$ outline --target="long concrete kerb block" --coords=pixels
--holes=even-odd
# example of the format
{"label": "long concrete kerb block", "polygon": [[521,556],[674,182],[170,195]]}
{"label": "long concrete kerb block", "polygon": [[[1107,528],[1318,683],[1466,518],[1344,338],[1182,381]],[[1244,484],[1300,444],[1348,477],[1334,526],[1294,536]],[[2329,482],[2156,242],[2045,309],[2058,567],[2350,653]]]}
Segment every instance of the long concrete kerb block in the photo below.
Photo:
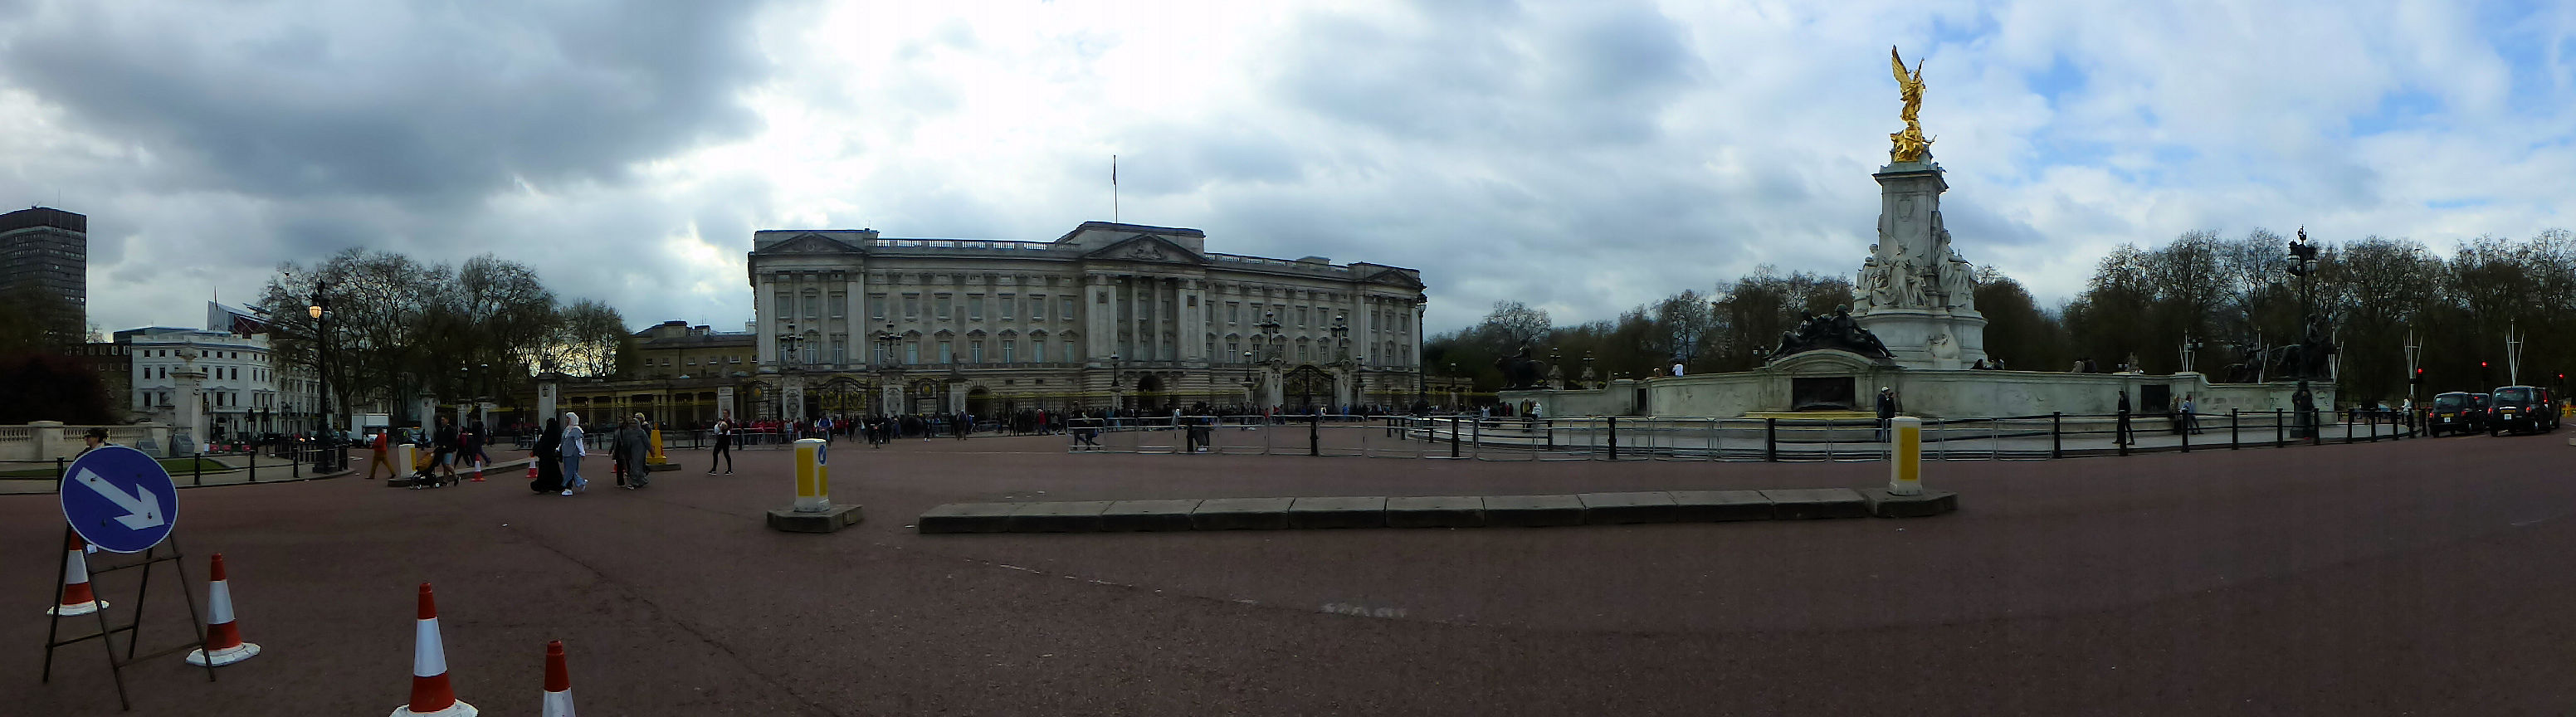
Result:
{"label": "long concrete kerb block", "polygon": [[1290,526],[1299,529],[1351,528],[1377,528],[1386,526],[1385,515],[1387,499],[1383,497],[1305,497],[1294,499],[1288,512]]}
{"label": "long concrete kerb block", "polygon": [[1439,496],[1435,497],[1393,497],[1386,499],[1384,510],[1387,528],[1466,528],[1483,527],[1486,523],[1483,508],[1483,498],[1474,496]]}
{"label": "long concrete kerb block", "polygon": [[1871,514],[1867,498],[1857,491],[1849,488],[1832,488],[1828,489],[1765,489],[1760,492],[1773,503],[1775,517],[1781,519],[1818,519],[1867,517]]}
{"label": "long concrete kerb block", "polygon": [[1103,531],[1184,531],[1193,529],[1191,515],[1202,501],[1190,499],[1169,500],[1139,500],[1114,502],[1102,513]]}
{"label": "long concrete kerb block", "polygon": [[1011,514],[1009,528],[1011,532],[1098,532],[1104,525],[1102,515],[1112,505],[1112,501],[1078,501],[1074,502],[1050,502],[1022,504]]}
{"label": "long concrete kerb block", "polygon": [[1584,506],[1583,524],[1594,525],[1658,523],[1676,522],[1679,511],[1674,497],[1669,492],[1618,492],[1614,493],[1587,493],[1576,496]]}
{"label": "long concrete kerb block", "polygon": [[1773,501],[1758,490],[1718,490],[1714,491],[1672,491],[1668,493],[1675,501],[1676,522],[1716,522],[1770,520],[1775,517]]}
{"label": "long concrete kerb block", "polygon": [[940,505],[922,514],[916,524],[918,532],[924,534],[978,533],[999,533],[1008,531],[1011,515],[1021,505],[1006,503],[967,503]]}
{"label": "long concrete kerb block", "polygon": [[1583,524],[1585,507],[1581,499],[1573,495],[1525,495],[1521,496],[1493,496],[1484,499],[1487,525],[1497,527],[1539,527],[1572,526]]}
{"label": "long concrete kerb block", "polygon": [[859,524],[862,519],[861,506],[854,504],[838,504],[823,512],[800,512],[791,507],[768,510],[765,520],[768,527],[785,532],[814,533],[830,533],[851,525]]}
{"label": "long concrete kerb block", "polygon": [[1226,498],[1202,500],[1190,516],[1193,530],[1278,530],[1290,528],[1289,510],[1294,502],[1294,498]]}
{"label": "long concrete kerb block", "polygon": [[1953,492],[1928,490],[1912,495],[1898,495],[1882,490],[1868,492],[1865,496],[1868,501],[1871,515],[1882,518],[1904,518],[1934,516],[1957,511],[1957,494]]}

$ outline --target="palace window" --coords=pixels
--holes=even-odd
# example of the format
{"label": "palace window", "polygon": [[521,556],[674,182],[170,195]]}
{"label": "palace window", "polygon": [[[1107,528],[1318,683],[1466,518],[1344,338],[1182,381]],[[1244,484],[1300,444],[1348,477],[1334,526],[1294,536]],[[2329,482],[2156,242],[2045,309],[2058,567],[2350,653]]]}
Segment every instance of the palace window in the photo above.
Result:
{"label": "palace window", "polygon": [[1042,320],[1046,318],[1046,295],[1031,295],[1029,306],[1029,318],[1033,320]]}
{"label": "palace window", "polygon": [[1016,315],[1016,308],[1017,296],[1012,294],[1002,294],[999,298],[999,318],[1003,320],[1013,320]]}
{"label": "palace window", "polygon": [[1002,349],[1002,362],[1007,364],[1016,362],[1016,347],[1019,342],[1015,339],[1004,339],[1001,345]]}
{"label": "palace window", "polygon": [[888,294],[871,294],[868,299],[872,320],[885,320],[887,309],[886,305]]}
{"label": "palace window", "polygon": [[949,321],[952,315],[952,294],[942,293],[936,295],[935,318],[941,321]]}
{"label": "palace window", "polygon": [[971,321],[982,321],[984,312],[984,294],[971,294],[967,296],[966,305],[967,319]]}
{"label": "palace window", "polygon": [[980,364],[984,363],[984,341],[980,340],[974,340],[969,343],[969,363],[976,364]]}
{"label": "palace window", "polygon": [[908,293],[903,295],[903,318],[908,321],[915,320],[919,317],[920,301],[920,294]]}

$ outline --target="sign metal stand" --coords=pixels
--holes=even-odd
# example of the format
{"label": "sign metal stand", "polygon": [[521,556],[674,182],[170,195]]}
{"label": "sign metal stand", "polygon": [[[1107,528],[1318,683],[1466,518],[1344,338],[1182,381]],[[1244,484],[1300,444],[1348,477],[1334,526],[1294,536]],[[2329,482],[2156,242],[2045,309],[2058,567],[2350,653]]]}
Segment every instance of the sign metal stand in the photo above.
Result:
{"label": "sign metal stand", "polygon": [[[143,569],[133,599],[134,619],[122,625],[111,625],[105,608],[94,611],[98,632],[67,638],[61,637],[64,617],[58,614],[50,617],[41,682],[48,684],[55,650],[96,638],[105,650],[122,710],[132,710],[121,671],[140,662],[205,647],[206,635],[203,616],[189,590],[183,550],[169,533],[176,514],[175,493],[165,469],[130,448],[111,446],[89,452],[66,468],[58,468],[58,489],[63,495],[67,519],[65,536],[57,545],[70,544],[74,534],[110,552],[142,553],[141,561],[90,569],[93,585],[100,574],[138,568]],[[188,608],[194,642],[138,655],[153,566],[168,561],[178,575],[179,591]],[[111,519],[97,519],[99,498],[118,507],[136,504],[151,506],[148,512],[109,512]],[[69,560],[62,562],[46,602],[54,604],[70,575]],[[113,643],[116,633],[126,633],[125,655],[120,659]],[[130,530],[115,534],[111,524],[121,522]],[[210,660],[206,668],[210,683],[217,678]],[[77,528],[94,523],[94,531],[82,531]],[[76,487],[73,475],[87,485]],[[131,453],[132,457],[102,454]]]}

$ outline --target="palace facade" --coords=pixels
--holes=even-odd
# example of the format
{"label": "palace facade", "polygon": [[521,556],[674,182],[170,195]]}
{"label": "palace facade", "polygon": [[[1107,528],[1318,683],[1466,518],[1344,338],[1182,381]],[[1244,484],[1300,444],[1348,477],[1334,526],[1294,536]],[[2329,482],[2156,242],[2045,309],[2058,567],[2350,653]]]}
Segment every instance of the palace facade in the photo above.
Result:
{"label": "palace facade", "polygon": [[1087,221],[1052,241],[887,238],[872,229],[755,231],[747,269],[755,300],[755,363],[739,418],[809,417],[827,414],[972,412],[984,416],[1025,408],[1163,411],[1197,404],[1282,407],[1407,406],[1422,398],[1421,349],[1424,287],[1417,270],[1359,262],[1337,265],[1322,256],[1288,260],[1208,252],[1202,230]]}

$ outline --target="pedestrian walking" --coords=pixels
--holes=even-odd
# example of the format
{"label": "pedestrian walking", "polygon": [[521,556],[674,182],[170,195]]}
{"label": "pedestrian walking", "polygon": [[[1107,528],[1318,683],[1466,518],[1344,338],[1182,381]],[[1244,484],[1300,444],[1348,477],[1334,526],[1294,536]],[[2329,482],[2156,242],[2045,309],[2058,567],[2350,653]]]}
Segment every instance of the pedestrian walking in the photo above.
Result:
{"label": "pedestrian walking", "polygon": [[563,474],[561,468],[561,446],[564,434],[560,419],[547,418],[544,431],[531,452],[536,476],[530,483],[532,491],[539,494],[551,494],[563,489]]}
{"label": "pedestrian walking", "polygon": [[485,482],[483,471],[490,461],[486,451],[487,433],[486,425],[479,419],[468,425],[460,435],[462,450],[458,458],[459,462],[469,461],[474,471],[471,482]]}
{"label": "pedestrian walking", "polygon": [[716,461],[720,459],[724,462],[724,474],[733,473],[733,463],[730,451],[733,439],[733,428],[728,411],[714,423],[713,430],[715,437],[715,445],[710,460],[710,467],[707,474],[716,474]]}
{"label": "pedestrian walking", "polygon": [[369,467],[365,479],[374,479],[378,468],[383,468],[388,479],[397,478],[400,474],[392,465],[390,457],[390,448],[391,442],[390,431],[379,431],[374,437]]}
{"label": "pedestrian walking", "polygon": [[631,490],[643,487],[647,483],[649,438],[638,419],[630,418],[624,420],[616,430],[612,442],[612,452],[618,473],[617,480],[619,485]]}
{"label": "pedestrian walking", "polygon": [[2201,433],[2201,428],[2197,425],[2196,414],[2196,406],[2191,394],[2187,394],[2180,405],[2183,428],[2190,434],[2196,435]]}
{"label": "pedestrian walking", "polygon": [[578,414],[566,411],[563,415],[563,432],[561,445],[563,484],[562,495],[569,496],[578,491],[586,491],[586,481],[579,473],[580,463],[587,454],[585,444],[585,433],[581,427]]}
{"label": "pedestrian walking", "polygon": [[2115,445],[2126,446],[2134,444],[2134,435],[2130,415],[2132,407],[2129,397],[2125,389],[2121,389],[2118,393],[2116,408],[2117,412],[2115,428]]}
{"label": "pedestrian walking", "polygon": [[453,466],[461,447],[460,438],[457,428],[447,416],[439,416],[436,420],[436,428],[432,438],[434,452],[431,467],[443,471],[444,477],[453,482],[456,476]]}

